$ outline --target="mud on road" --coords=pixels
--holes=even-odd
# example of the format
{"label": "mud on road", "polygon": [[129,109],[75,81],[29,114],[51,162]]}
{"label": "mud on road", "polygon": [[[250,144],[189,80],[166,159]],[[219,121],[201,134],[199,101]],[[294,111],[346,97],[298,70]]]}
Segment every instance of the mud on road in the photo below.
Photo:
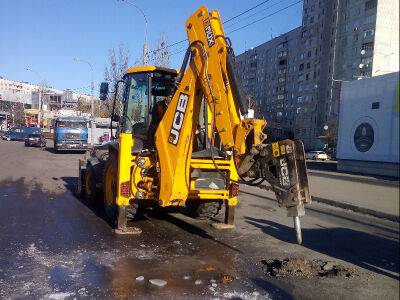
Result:
{"label": "mud on road", "polygon": [[[304,246],[295,245],[291,221],[275,204],[270,195],[255,189],[244,189],[240,196],[240,204],[237,210],[236,229],[232,231],[219,231],[210,226],[210,222],[195,220],[180,214],[148,213],[137,218],[134,224],[142,229],[143,233],[137,236],[120,236],[113,233],[112,228],[105,220],[101,209],[86,205],[74,196],[78,160],[83,154],[60,154],[23,147],[22,143],[0,141],[0,220],[0,298],[55,299],[128,299],[201,299],[205,298],[236,299],[338,299],[375,299],[380,298],[399,299],[398,224],[334,209],[318,204],[312,204],[303,220]],[[323,267],[351,271],[351,277],[346,272],[327,276],[317,276]],[[309,270],[308,276],[301,276],[300,270]]]}

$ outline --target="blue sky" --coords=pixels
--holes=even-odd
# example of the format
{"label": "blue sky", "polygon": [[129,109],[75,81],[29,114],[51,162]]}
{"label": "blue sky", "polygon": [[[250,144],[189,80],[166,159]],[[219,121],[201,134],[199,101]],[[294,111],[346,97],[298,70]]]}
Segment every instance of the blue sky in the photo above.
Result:
{"label": "blue sky", "polygon": [[[144,19],[135,8],[118,0],[0,0],[0,76],[11,79],[36,83],[44,79],[52,87],[88,90],[91,78],[90,69],[86,64],[74,62],[73,57],[79,57],[91,62],[94,68],[94,79],[97,84],[103,80],[109,49],[122,43],[126,45],[130,54],[130,62],[132,63],[141,56],[144,37]],[[219,9],[223,21],[261,2],[261,0],[189,0],[162,1],[158,0],[129,0],[141,8],[146,14],[149,20],[149,44],[154,47],[156,41],[162,33],[166,34],[169,43],[185,39],[184,21],[201,5],[206,5],[210,10]],[[301,21],[301,3],[284,11],[230,35],[236,54],[270,39],[271,35],[276,36],[300,25]],[[251,12],[257,14],[241,22],[246,16],[237,19],[238,24],[226,29],[227,32],[273,12],[296,1],[297,0],[270,0],[269,2]],[[171,66],[179,69],[183,54],[171,56]],[[34,73],[25,70],[27,65],[38,72],[41,78]],[[170,49],[171,53],[179,51],[183,44]]]}

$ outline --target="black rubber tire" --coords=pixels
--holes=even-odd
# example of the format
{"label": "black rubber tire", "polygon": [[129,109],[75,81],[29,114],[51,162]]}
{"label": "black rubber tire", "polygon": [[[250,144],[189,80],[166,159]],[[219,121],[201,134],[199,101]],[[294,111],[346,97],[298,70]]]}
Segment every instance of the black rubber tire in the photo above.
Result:
{"label": "black rubber tire", "polygon": [[209,219],[217,217],[220,213],[222,208],[222,202],[207,202],[195,201],[191,200],[193,201],[188,201],[186,205],[186,210],[188,214],[189,215],[194,218],[199,219]]}
{"label": "black rubber tire", "polygon": [[96,186],[96,179],[95,175],[94,168],[89,162],[87,165],[85,177],[85,181],[84,188],[85,186],[84,192],[84,196],[88,204],[93,205],[98,204],[101,196],[101,192]]}
{"label": "black rubber tire", "polygon": [[[113,155],[110,154],[107,158],[104,169],[103,179],[103,201],[104,211],[107,218],[109,222],[113,223],[117,220],[118,208],[116,201],[116,196],[117,190],[116,192],[117,185],[116,187],[118,165],[117,158]],[[128,221],[133,219],[137,213],[138,207],[138,203],[132,203],[127,206],[126,213]],[[109,168],[114,168],[115,176],[115,182],[112,182],[112,187],[107,187],[108,182],[107,175],[108,177]],[[108,188],[111,188],[113,191],[113,199],[107,200],[107,197],[110,196],[107,191]]]}

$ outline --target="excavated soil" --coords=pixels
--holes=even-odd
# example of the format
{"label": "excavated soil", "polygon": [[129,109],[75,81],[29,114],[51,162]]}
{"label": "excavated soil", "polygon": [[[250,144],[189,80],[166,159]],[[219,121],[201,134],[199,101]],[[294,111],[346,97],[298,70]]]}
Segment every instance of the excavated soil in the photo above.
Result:
{"label": "excavated soil", "polygon": [[292,258],[288,258],[281,260],[277,259],[263,260],[264,270],[266,275],[272,277],[287,277],[291,276],[310,277],[343,277],[348,278],[356,276],[359,276],[359,272],[353,268],[348,268],[330,261],[316,260],[308,260],[304,258],[298,257],[294,257]]}

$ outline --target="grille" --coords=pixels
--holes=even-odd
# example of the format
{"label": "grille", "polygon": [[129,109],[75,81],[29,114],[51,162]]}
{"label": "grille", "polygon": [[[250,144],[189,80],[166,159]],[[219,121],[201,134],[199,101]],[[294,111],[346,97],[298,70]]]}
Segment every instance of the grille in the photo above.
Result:
{"label": "grille", "polygon": [[65,136],[65,138],[72,139],[78,139],[82,136],[78,133],[66,133]]}

